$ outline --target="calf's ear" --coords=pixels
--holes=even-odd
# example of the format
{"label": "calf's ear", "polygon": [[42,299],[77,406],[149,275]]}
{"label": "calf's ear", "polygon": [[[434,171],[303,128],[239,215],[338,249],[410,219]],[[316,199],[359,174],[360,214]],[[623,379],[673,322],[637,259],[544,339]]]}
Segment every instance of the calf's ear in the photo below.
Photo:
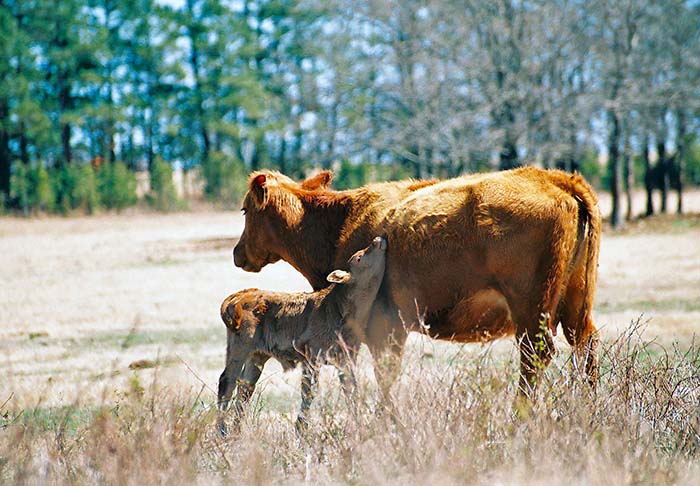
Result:
{"label": "calf's ear", "polygon": [[250,192],[252,193],[254,201],[258,208],[263,208],[268,201],[268,197],[267,176],[263,173],[258,173],[260,174],[253,175],[250,181]]}
{"label": "calf's ear", "polygon": [[301,187],[306,190],[310,190],[323,189],[327,188],[331,182],[333,177],[333,173],[328,170],[324,170],[302,182]]}
{"label": "calf's ear", "polygon": [[243,309],[241,304],[240,302],[236,304],[234,311],[233,324],[236,329],[240,329],[242,322],[242,317]]}
{"label": "calf's ear", "polygon": [[235,331],[241,327],[243,310],[242,306],[240,302],[234,303],[227,298],[222,305],[221,314],[222,319],[225,324],[230,330]]}
{"label": "calf's ear", "polygon": [[350,273],[342,270],[335,270],[327,276],[327,281],[332,283],[341,284],[351,282],[352,278]]}

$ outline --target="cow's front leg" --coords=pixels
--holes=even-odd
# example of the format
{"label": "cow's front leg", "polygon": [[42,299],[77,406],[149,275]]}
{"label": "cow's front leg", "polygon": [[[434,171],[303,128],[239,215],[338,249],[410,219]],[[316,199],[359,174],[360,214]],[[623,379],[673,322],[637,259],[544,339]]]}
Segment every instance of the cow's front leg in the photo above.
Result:
{"label": "cow's front leg", "polygon": [[318,379],[318,371],[314,364],[304,361],[302,369],[301,390],[301,404],[300,411],[295,424],[297,432],[300,433],[305,431],[308,425],[308,412],[315,396]]}
{"label": "cow's front leg", "polygon": [[367,345],[374,361],[374,371],[381,395],[381,401],[388,404],[389,391],[400,371],[401,356],[407,335],[406,331],[402,325],[398,309],[394,306],[386,304],[386,297],[379,296],[372,307],[365,334],[364,341]]}
{"label": "cow's front leg", "polygon": [[390,389],[396,381],[401,370],[402,354],[406,339],[408,334],[403,329],[384,336],[377,336],[378,340],[367,343],[373,358],[375,376],[381,396],[381,403],[390,404]]}
{"label": "cow's front leg", "polygon": [[360,345],[359,339],[353,333],[346,333],[346,336],[339,335],[339,340],[329,353],[329,362],[333,363],[338,371],[339,378],[344,395],[350,405],[354,400],[357,389],[357,382],[355,374],[355,367],[356,359]]}
{"label": "cow's front leg", "polygon": [[339,378],[343,392],[348,403],[352,403],[354,399],[357,389],[357,382],[356,377],[354,371],[351,366],[349,366],[347,362],[338,367]]}

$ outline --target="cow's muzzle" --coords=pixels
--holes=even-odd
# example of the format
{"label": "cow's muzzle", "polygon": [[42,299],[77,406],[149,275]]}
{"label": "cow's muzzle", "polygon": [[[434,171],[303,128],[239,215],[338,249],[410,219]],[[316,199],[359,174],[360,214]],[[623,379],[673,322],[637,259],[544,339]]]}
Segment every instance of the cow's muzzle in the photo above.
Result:
{"label": "cow's muzzle", "polygon": [[240,268],[245,268],[248,263],[245,253],[245,249],[239,243],[234,247],[233,252],[233,257],[234,265]]}

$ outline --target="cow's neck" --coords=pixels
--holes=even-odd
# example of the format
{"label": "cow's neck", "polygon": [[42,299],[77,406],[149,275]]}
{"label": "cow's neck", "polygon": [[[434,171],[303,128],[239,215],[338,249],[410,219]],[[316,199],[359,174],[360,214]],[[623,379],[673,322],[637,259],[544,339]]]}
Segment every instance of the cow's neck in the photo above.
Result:
{"label": "cow's neck", "polygon": [[321,198],[313,197],[302,197],[303,215],[301,221],[292,228],[289,234],[290,240],[286,246],[287,254],[284,259],[300,272],[309,282],[315,291],[328,286],[326,278],[331,271],[336,251],[336,245],[352,202],[350,198],[342,196],[342,193],[335,193],[329,192]]}

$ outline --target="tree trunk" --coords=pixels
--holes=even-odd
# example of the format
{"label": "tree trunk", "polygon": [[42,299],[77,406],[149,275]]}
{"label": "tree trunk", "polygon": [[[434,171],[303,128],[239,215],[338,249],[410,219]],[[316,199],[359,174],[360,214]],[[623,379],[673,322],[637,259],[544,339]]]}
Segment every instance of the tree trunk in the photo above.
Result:
{"label": "tree trunk", "polygon": [[0,198],[4,199],[5,203],[9,200],[10,194],[11,163],[12,161],[9,145],[9,134],[7,128],[9,114],[8,99],[2,99],[0,103]]}
{"label": "tree trunk", "polygon": [[280,172],[284,174],[286,173],[286,139],[283,132],[281,139],[280,146],[278,157],[278,162],[277,164]]}
{"label": "tree trunk", "polygon": [[[72,160],[72,153],[70,141],[71,141],[71,127],[70,123],[66,122],[61,125],[61,137],[63,154],[63,158],[62,162],[65,164],[70,164]],[[59,96],[60,114],[63,115],[68,111],[71,101],[70,94],[70,90],[65,78],[66,77],[62,72],[59,76],[59,83],[60,87],[59,92]]]}
{"label": "tree trunk", "polygon": [[620,121],[617,114],[611,109],[608,114],[611,127],[608,146],[609,154],[610,186],[612,201],[612,209],[610,218],[611,224],[613,228],[618,228],[622,225],[622,221],[620,217],[620,195],[622,191],[621,185],[622,181],[621,165],[619,159]]}
{"label": "tree trunk", "polygon": [[624,163],[625,194],[627,206],[625,216],[625,221],[631,221],[633,217],[633,211],[632,192],[634,185],[634,176],[632,152],[630,140],[630,130],[625,123],[625,130],[624,153],[623,157]]}
{"label": "tree trunk", "polygon": [[670,177],[668,167],[668,158],[666,155],[666,147],[665,140],[661,135],[657,143],[657,149],[658,159],[657,164],[659,177],[658,177],[661,193],[661,203],[660,212],[664,215],[667,211],[667,199],[670,186]]}
{"label": "tree trunk", "polygon": [[505,142],[500,153],[500,159],[499,168],[502,170],[506,170],[514,168],[519,166],[517,151],[515,144],[510,139],[508,136]]}
{"label": "tree trunk", "polygon": [[153,188],[158,182],[154,180],[155,174],[155,153],[153,139],[154,139],[153,128],[153,124],[151,118],[147,122],[144,114],[143,118],[143,122],[146,127],[146,141],[147,163],[149,174],[150,187]]}
{"label": "tree trunk", "polygon": [[653,200],[653,191],[654,187],[652,169],[649,156],[649,134],[645,133],[642,143],[642,156],[644,164],[645,174],[644,178],[646,194],[646,209],[645,214],[647,217],[654,215]]}
{"label": "tree trunk", "polygon": [[685,170],[685,163],[686,125],[685,114],[683,110],[679,108],[677,111],[677,124],[678,128],[677,139],[677,153],[676,157],[677,161],[677,170],[678,176],[676,181],[678,198],[677,205],[677,213],[682,215],[683,209],[683,177]]}
{"label": "tree trunk", "polygon": [[261,165],[262,159],[262,147],[264,142],[262,132],[261,134],[258,130],[255,134],[253,138],[253,151],[251,159],[251,170],[255,171],[259,169]]}
{"label": "tree trunk", "polygon": [[[194,80],[194,86],[197,112],[198,120],[200,124],[200,135],[202,140],[203,152],[201,158],[202,166],[208,162],[211,150],[211,144],[207,126],[204,105],[203,89],[200,68],[199,52],[197,46],[197,40],[192,28],[187,28],[187,34],[191,44],[190,59],[190,63]],[[186,3],[186,8],[189,14],[194,18],[194,9],[193,2],[190,0]]]}
{"label": "tree trunk", "polygon": [[63,151],[63,158],[62,162],[67,165],[71,163],[72,159],[72,154],[70,142],[71,136],[71,128],[69,123],[64,123],[61,128],[61,136]]}
{"label": "tree trunk", "polygon": [[26,134],[26,127],[24,122],[19,122],[19,148],[20,160],[25,164],[29,164],[29,159],[28,140]]}
{"label": "tree trunk", "polygon": [[291,165],[290,169],[291,173],[301,173],[301,164],[302,166],[301,154],[303,139],[303,132],[300,125],[301,121],[299,116],[297,116],[295,122],[295,126],[293,134],[294,140],[292,144],[291,155]]}
{"label": "tree trunk", "polygon": [[11,155],[9,149],[9,135],[5,129],[0,131],[0,195],[5,202],[6,205],[9,200],[10,196],[11,159]]}

